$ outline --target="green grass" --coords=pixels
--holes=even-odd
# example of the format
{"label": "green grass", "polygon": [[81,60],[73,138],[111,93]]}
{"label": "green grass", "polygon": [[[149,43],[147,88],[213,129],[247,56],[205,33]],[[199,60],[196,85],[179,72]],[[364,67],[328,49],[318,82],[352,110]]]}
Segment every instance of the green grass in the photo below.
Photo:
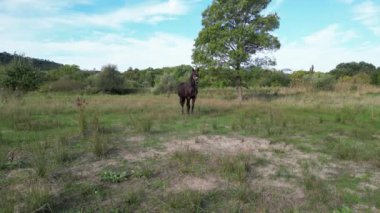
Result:
{"label": "green grass", "polygon": [[[45,94],[31,93],[19,98],[11,98],[0,106],[0,208],[12,213],[15,206],[23,206],[21,211],[32,211],[41,207],[74,212],[82,211],[93,212],[131,212],[139,210],[151,212],[167,212],[250,211],[255,210],[260,212],[283,206],[284,210],[294,211],[347,212],[359,204],[380,209],[380,189],[362,189],[361,184],[371,182],[372,174],[380,171],[380,101],[377,95],[359,90],[354,94],[325,92],[307,93],[279,90],[280,95],[267,98],[255,98],[239,104],[233,100],[234,89],[209,89],[200,91],[194,116],[181,116],[177,97],[156,96],[145,94],[122,96],[100,95],[84,95],[57,93]],[[219,135],[255,137],[269,139],[272,143],[281,142],[290,144],[306,154],[324,154],[325,158],[318,158],[318,163],[325,164],[343,161],[363,166],[368,175],[358,177],[348,168],[343,168],[343,173],[324,179],[312,173],[313,164],[305,163],[303,177],[297,177],[297,172],[267,157],[238,153],[230,155],[208,153],[203,150],[184,149],[165,152],[171,141],[196,138],[200,135]],[[258,170],[278,163],[270,179],[294,182],[305,192],[305,199],[299,203],[284,205],[285,191],[252,188],[251,182],[262,178],[256,175]],[[171,191],[172,181],[184,176],[202,178],[215,175],[225,185],[209,191],[199,191],[188,189],[181,191]],[[277,157],[286,156],[286,151],[279,149],[270,152]],[[77,96],[86,100],[86,107],[77,107]],[[32,180],[25,193],[18,193],[18,187],[24,187],[28,180]],[[11,162],[7,157],[12,150],[18,150],[17,155]],[[269,190],[273,199],[279,202],[265,200]],[[148,154],[153,150],[163,153],[158,156]],[[128,159],[129,155],[140,156],[135,159]],[[261,90],[257,90],[254,97],[259,97]],[[123,171],[127,172],[128,179],[123,176]],[[102,174],[102,171],[112,171],[112,173]]]}

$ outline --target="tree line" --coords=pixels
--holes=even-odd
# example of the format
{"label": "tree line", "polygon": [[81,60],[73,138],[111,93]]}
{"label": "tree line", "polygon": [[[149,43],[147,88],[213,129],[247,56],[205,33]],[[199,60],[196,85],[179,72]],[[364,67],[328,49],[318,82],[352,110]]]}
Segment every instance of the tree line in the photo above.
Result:
{"label": "tree line", "polygon": [[[142,91],[150,91],[156,94],[175,92],[177,84],[188,80],[192,67],[189,65],[184,65],[172,67],[139,69],[135,68],[130,68],[121,73],[116,66],[111,64],[103,66],[100,71],[91,71],[81,70],[77,65],[62,65],[56,68],[45,70],[33,63],[32,59],[18,55],[16,55],[9,63],[0,65],[0,88],[13,91],[27,91],[76,92],[124,94]],[[238,74],[241,82],[236,81],[237,78],[235,70],[228,68],[203,67],[200,72],[200,77],[199,88],[215,88],[236,87],[238,82],[243,87],[247,88],[260,87],[289,87],[304,86],[311,87],[318,90],[332,90],[337,83],[349,83],[353,85],[364,84],[368,84],[380,86],[380,68],[365,62],[351,62],[338,64],[336,68],[327,73],[318,72],[313,70],[301,70],[290,73],[286,73],[273,69],[265,69],[258,66],[254,66],[240,69]]]}

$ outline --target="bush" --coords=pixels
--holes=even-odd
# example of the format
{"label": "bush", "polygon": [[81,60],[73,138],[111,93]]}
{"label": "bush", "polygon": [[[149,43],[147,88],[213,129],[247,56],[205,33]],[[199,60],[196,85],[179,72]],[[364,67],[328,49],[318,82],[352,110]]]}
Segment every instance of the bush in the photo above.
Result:
{"label": "bush", "polygon": [[40,89],[43,91],[62,92],[67,92],[80,91],[84,89],[85,88],[85,84],[79,81],[65,78],[62,78],[58,80],[45,85]]}
{"label": "bush", "polygon": [[313,78],[313,88],[317,90],[321,90],[326,91],[333,90],[335,85],[336,81],[334,76],[327,74],[326,74],[316,77]]}
{"label": "bush", "polygon": [[101,73],[99,74],[99,78],[97,83],[97,87],[100,91],[108,93],[119,93],[124,89],[123,84],[123,80],[122,76],[117,70],[117,66],[115,65],[109,64],[111,65],[106,65],[102,67]]}
{"label": "bush", "polygon": [[155,95],[156,94],[161,94],[165,93],[168,94],[174,91],[176,91],[175,90],[177,86],[177,82],[174,76],[167,73],[163,74],[165,75],[162,75],[158,83],[157,81],[156,86],[153,91]]}
{"label": "bush", "polygon": [[274,71],[269,71],[265,75],[264,74],[260,80],[259,85],[262,86],[272,87],[281,86],[288,87],[291,81],[291,78],[286,74],[282,72]]}
{"label": "bush", "polygon": [[4,68],[2,80],[1,84],[5,87],[12,90],[31,91],[37,89],[42,81],[42,73],[36,70],[33,66],[31,61],[21,56],[16,56],[9,65]]}

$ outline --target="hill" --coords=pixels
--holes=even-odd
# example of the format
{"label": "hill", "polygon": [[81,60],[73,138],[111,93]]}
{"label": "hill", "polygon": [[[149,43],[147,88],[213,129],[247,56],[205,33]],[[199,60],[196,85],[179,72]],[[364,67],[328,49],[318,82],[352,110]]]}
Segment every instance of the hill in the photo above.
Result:
{"label": "hill", "polygon": [[9,64],[13,59],[14,57],[19,56],[26,58],[32,61],[33,65],[38,69],[43,70],[50,70],[59,68],[63,66],[63,64],[58,63],[51,61],[43,59],[39,59],[28,57],[26,57],[22,55],[15,54],[11,54],[6,52],[2,52],[1,54],[0,52],[0,66]]}

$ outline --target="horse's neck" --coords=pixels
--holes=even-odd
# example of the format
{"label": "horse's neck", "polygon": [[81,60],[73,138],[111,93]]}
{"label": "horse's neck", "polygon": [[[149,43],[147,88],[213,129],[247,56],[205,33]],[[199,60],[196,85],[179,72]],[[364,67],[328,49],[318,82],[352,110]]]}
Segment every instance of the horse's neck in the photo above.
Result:
{"label": "horse's neck", "polygon": [[197,84],[196,84],[195,80],[192,79],[192,76],[189,80],[189,82],[191,86],[191,87],[196,89],[197,88]]}

